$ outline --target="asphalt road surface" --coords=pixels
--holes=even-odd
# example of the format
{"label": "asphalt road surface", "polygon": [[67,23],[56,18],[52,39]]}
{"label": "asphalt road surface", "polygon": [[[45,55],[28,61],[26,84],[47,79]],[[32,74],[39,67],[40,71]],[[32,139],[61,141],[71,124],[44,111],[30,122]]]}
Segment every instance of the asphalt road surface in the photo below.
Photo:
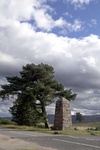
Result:
{"label": "asphalt road surface", "polygon": [[54,134],[48,134],[35,132],[25,131],[16,130],[6,129],[0,129],[0,134],[6,135],[11,137],[14,138],[21,139],[28,142],[34,142],[41,146],[45,147],[49,147],[54,148],[60,150],[99,150],[100,148],[100,136],[89,135],[85,136],[81,135],[75,136],[66,135]]}

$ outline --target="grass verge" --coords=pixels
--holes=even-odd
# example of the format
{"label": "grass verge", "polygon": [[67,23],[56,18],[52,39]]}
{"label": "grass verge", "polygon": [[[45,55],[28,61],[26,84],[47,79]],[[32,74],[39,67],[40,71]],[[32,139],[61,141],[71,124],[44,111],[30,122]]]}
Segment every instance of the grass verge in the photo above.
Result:
{"label": "grass verge", "polygon": [[31,131],[35,131],[44,133],[57,134],[72,135],[100,135],[100,122],[98,123],[84,124],[77,124],[73,125],[73,129],[71,130],[61,130],[59,131],[55,130],[57,131],[49,129],[48,129],[37,127],[22,126],[14,125],[0,125],[1,128],[6,128],[20,130]]}

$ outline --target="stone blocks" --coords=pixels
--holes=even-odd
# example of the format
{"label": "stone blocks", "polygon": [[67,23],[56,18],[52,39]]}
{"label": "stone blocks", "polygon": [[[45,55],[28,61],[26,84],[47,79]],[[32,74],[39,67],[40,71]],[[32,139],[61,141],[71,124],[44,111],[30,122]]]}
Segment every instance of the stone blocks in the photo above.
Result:
{"label": "stone blocks", "polygon": [[54,126],[55,131],[56,130],[60,130],[71,129],[72,127],[72,121],[70,107],[70,102],[66,99],[62,97],[62,98],[59,99],[56,103],[55,111]]}

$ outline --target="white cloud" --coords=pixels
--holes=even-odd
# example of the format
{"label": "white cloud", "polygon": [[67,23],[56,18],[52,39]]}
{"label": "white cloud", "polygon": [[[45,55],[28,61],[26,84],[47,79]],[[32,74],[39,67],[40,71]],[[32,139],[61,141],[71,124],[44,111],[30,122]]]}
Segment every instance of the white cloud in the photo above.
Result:
{"label": "white cloud", "polygon": [[[56,74],[56,78],[68,88],[71,88],[80,95],[80,91],[83,95],[86,95],[82,92],[91,89],[89,88],[93,89],[93,92],[91,94],[94,98],[94,92],[95,89],[99,89],[100,87],[100,78],[99,80],[100,72],[99,66],[100,64],[99,58],[100,46],[100,39],[99,37],[95,35],[91,35],[87,37],[85,37],[81,39],[77,39],[73,38],[73,39],[65,37],[58,37],[57,35],[50,33],[36,32],[29,24],[23,23],[23,24],[19,23],[17,27],[15,23],[13,26],[6,26],[5,30],[2,30],[2,34],[0,37],[2,40],[1,44],[0,53],[2,59],[0,59],[0,71],[2,76],[13,75],[17,74],[18,72],[21,68],[21,66],[31,62],[36,63],[47,63],[54,66]],[[80,107],[77,106],[77,100],[74,106],[73,104],[74,109],[79,109]],[[91,97],[90,96],[88,97],[89,93],[85,94],[87,95],[86,100],[91,101]],[[80,100],[79,102],[81,105],[82,103],[81,108],[82,109],[83,104]],[[52,106],[51,108],[53,113],[54,111],[54,107]],[[82,67],[83,67],[85,71],[84,73]],[[85,101],[84,101],[86,106],[87,105]],[[81,101],[82,97],[80,97]],[[84,107],[83,110],[85,111]],[[50,112],[51,110],[47,111]]]}
{"label": "white cloud", "polygon": [[45,9],[49,7],[47,7],[45,8],[44,6],[44,8],[34,9],[33,14],[34,19],[38,28],[45,30],[43,31],[48,31],[48,32],[52,30],[52,29],[56,27],[60,28],[64,28],[64,25],[65,27],[67,23],[66,20],[65,20],[61,17],[57,19],[59,20],[54,20],[52,17],[52,15],[49,15],[48,10],[49,9]]}
{"label": "white cloud", "polygon": [[84,4],[88,4],[92,1],[94,0],[66,0],[69,2],[74,3],[72,4],[77,3]]}
{"label": "white cloud", "polygon": [[92,24],[97,25],[97,20],[96,19],[92,19],[91,22]]}
{"label": "white cloud", "polygon": [[30,19],[33,11],[33,6],[35,5],[35,1],[31,0],[20,0],[22,1],[18,0],[17,1],[15,0],[11,0],[5,1],[7,0],[1,0],[0,3],[0,18],[3,18],[10,19],[8,18],[13,19],[22,20],[26,20]]}
{"label": "white cloud", "polygon": [[[79,93],[76,101],[73,105],[74,110],[80,109],[84,110],[88,109],[92,113],[98,113],[99,111],[94,109],[98,106],[99,100],[99,94],[97,92],[100,88],[100,46],[100,37],[96,35],[90,35],[86,37],[80,38],[82,39],[71,38],[60,36],[55,35],[57,34],[49,33],[53,28],[57,27],[62,29],[66,29],[72,32],[72,31],[76,32],[82,29],[82,22],[77,19],[72,23],[68,22],[61,17],[58,18],[58,20],[54,20],[51,14],[49,12],[53,10],[45,4],[46,1],[38,0],[40,1],[32,0],[11,0],[5,1],[7,0],[1,0],[0,3],[0,84],[5,83],[5,77],[9,75],[10,76],[18,74],[22,66],[28,63],[35,63],[37,64],[42,62],[47,63],[51,65],[55,68],[55,74],[58,81],[64,84],[66,88],[72,88],[74,92]],[[95,108],[93,108],[93,103],[97,98],[98,103],[95,103]],[[85,99],[92,103],[89,106],[84,99]],[[38,31],[35,29],[39,28],[47,32]],[[52,104],[51,108],[53,113],[54,106]],[[91,90],[91,96],[87,91]],[[33,27],[31,21],[34,20]],[[79,107],[77,104],[77,100],[80,105]],[[82,108],[85,104],[86,108]],[[86,97],[83,96],[86,94]]]}
{"label": "white cloud", "polygon": [[88,4],[93,1],[95,0],[66,0],[66,1],[71,3],[74,4]]}
{"label": "white cloud", "polygon": [[[99,114],[100,116],[100,110],[99,112],[100,107],[99,109],[100,102],[99,97],[100,92],[98,95],[93,89],[92,92],[87,94],[86,92],[83,92],[83,94],[80,94],[79,98],[75,101],[71,102],[71,109],[74,114],[76,114],[76,112],[80,112],[84,115],[98,114],[97,115]],[[93,96],[94,93],[95,96]],[[79,99],[81,99],[81,103],[80,100]]]}
{"label": "white cloud", "polygon": [[94,57],[92,56],[87,57],[83,58],[83,61],[84,59],[88,66],[89,65],[91,67],[96,67],[96,62]]}
{"label": "white cloud", "polygon": [[72,18],[73,18],[72,14],[68,13],[70,12],[66,12],[62,15]]}
{"label": "white cloud", "polygon": [[88,23],[89,27],[92,27],[90,28],[95,27],[97,26],[97,20],[95,19],[91,19],[89,25]]}
{"label": "white cloud", "polygon": [[[46,6],[46,1],[45,1],[38,0],[40,1],[32,0],[21,0],[23,1],[17,0],[12,0],[6,1],[7,0],[2,1],[4,0],[0,1],[0,22],[1,22],[0,26],[2,26],[3,27],[8,25],[9,26],[15,24],[13,25],[19,26],[18,23],[20,20],[21,22],[30,21],[32,23],[34,28],[40,29],[47,32],[51,31],[52,29],[57,27],[58,28],[65,29],[71,31],[76,31],[74,32],[81,30],[82,26],[82,22],[77,19],[74,20],[74,23],[71,23],[66,20],[62,17],[60,17],[54,21],[52,12],[56,11],[51,7],[47,5]],[[5,12],[4,10],[5,8]]]}
{"label": "white cloud", "polygon": [[95,0],[64,0],[64,2],[68,2],[74,5],[76,9],[79,8],[83,7],[85,5],[91,4],[89,3]]}
{"label": "white cloud", "polygon": [[82,30],[83,26],[82,28],[83,23],[77,19],[75,19],[73,24],[68,23],[67,26],[68,26],[70,31],[74,31],[75,32],[81,30]]}
{"label": "white cloud", "polygon": [[46,107],[47,113],[50,114],[55,114],[55,105],[57,104],[54,103]]}
{"label": "white cloud", "polygon": [[9,109],[12,105],[13,100],[12,99],[8,99],[10,100],[0,101],[0,117],[10,117],[11,115],[9,111]]}
{"label": "white cloud", "polygon": [[36,22],[37,27],[43,29],[47,31],[50,31],[54,26],[54,20],[52,18],[49,14],[44,11],[46,10],[40,9],[38,10],[34,10],[34,18]]}

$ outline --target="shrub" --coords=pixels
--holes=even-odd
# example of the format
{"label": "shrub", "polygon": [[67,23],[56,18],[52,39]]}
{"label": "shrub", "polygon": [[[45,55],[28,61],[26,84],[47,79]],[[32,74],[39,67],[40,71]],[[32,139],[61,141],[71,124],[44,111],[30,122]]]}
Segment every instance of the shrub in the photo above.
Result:
{"label": "shrub", "polygon": [[0,118],[0,124],[13,124],[13,122],[11,120],[3,119]]}
{"label": "shrub", "polygon": [[100,130],[100,127],[96,127],[95,131],[96,130]]}

